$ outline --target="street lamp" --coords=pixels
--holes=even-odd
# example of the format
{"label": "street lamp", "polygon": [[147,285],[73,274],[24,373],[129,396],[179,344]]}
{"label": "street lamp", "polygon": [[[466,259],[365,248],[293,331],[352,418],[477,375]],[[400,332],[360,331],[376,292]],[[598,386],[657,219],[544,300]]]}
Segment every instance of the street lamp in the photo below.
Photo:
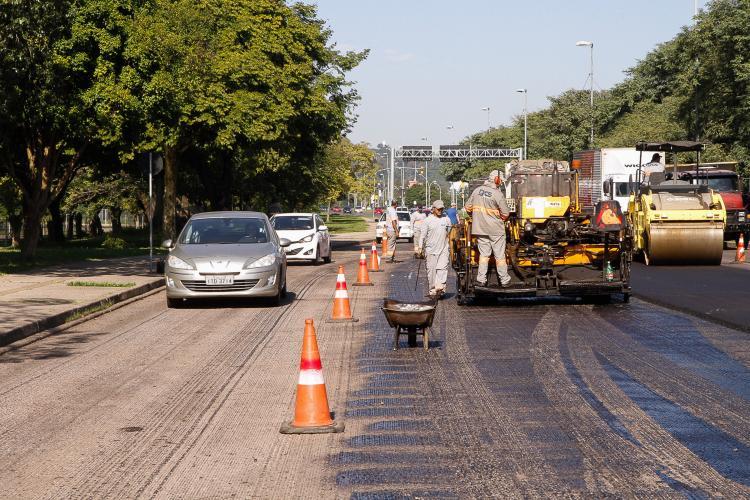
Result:
{"label": "street lamp", "polygon": [[524,104],[523,108],[524,122],[524,140],[523,159],[527,159],[527,91],[526,87],[521,89],[516,89],[516,93],[524,93]]}
{"label": "street lamp", "polygon": [[482,111],[486,111],[487,113],[487,129],[489,132],[490,128],[490,114],[491,108],[488,106],[482,108]]}
{"label": "street lamp", "polygon": [[578,41],[575,46],[584,47],[590,47],[590,71],[589,75],[590,85],[590,96],[591,118],[590,141],[590,148],[594,149],[594,75],[593,70],[594,60],[593,53],[594,43],[591,41]]}
{"label": "street lamp", "polygon": [[437,186],[439,190],[439,199],[442,199],[442,189],[440,185],[437,181],[432,181],[430,184],[432,185],[433,184]]}

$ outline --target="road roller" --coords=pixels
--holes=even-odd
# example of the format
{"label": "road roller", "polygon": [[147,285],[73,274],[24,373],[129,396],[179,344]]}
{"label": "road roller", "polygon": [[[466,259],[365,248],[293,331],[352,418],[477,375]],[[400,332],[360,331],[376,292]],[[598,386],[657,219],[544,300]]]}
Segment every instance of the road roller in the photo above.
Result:
{"label": "road roller", "polygon": [[677,178],[676,153],[694,152],[696,156],[696,170],[700,169],[700,154],[704,147],[701,143],[689,141],[673,141],[660,143],[638,143],[635,148],[640,151],[659,151],[673,154],[675,167],[648,168],[656,163],[644,164],[641,156],[635,182],[636,188],[629,198],[628,216],[633,235],[634,252],[641,256],[647,265],[664,264],[693,264],[716,265],[721,263],[723,252],[723,237],[727,218],[725,206],[721,196],[707,185],[695,185]]}
{"label": "road roller", "polygon": [[[617,200],[601,200],[590,213],[584,211],[579,201],[579,160],[568,161],[544,160],[514,160],[506,166],[506,197],[511,214],[505,223],[506,235],[506,262],[511,279],[510,285],[503,286],[498,282],[494,257],[490,260],[487,284],[481,285],[476,282],[479,259],[476,237],[472,236],[472,220],[468,215],[462,220],[458,230],[451,233],[452,265],[457,275],[457,299],[460,306],[476,299],[561,296],[609,299],[612,295],[620,295],[627,301],[630,295],[630,267],[632,259],[632,244],[626,218]],[[471,188],[476,187],[479,183],[470,183]]]}

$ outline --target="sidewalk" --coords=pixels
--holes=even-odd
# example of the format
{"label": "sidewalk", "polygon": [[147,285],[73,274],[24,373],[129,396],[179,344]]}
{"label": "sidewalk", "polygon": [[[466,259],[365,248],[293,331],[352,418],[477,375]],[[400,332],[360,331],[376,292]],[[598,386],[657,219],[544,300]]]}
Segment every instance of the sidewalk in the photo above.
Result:
{"label": "sidewalk", "polygon": [[[147,258],[138,257],[106,259],[94,262],[85,262],[45,268],[27,272],[0,276],[0,347],[44,330],[58,326],[82,314],[140,295],[160,286],[163,281],[163,276],[147,273]],[[70,286],[76,282],[85,285],[96,283],[127,286]]]}

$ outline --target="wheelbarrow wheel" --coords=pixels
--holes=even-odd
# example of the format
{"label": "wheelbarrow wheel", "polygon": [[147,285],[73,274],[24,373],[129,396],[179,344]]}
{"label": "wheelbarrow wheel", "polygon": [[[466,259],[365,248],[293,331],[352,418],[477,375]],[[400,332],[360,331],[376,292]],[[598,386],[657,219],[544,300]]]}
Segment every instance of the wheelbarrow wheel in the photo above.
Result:
{"label": "wheelbarrow wheel", "polygon": [[417,334],[416,330],[410,329],[408,332],[408,346],[411,347],[416,347],[417,345]]}
{"label": "wheelbarrow wheel", "polygon": [[429,339],[431,331],[430,327],[426,327],[425,329],[424,327],[423,338],[423,348],[426,352],[429,348]]}

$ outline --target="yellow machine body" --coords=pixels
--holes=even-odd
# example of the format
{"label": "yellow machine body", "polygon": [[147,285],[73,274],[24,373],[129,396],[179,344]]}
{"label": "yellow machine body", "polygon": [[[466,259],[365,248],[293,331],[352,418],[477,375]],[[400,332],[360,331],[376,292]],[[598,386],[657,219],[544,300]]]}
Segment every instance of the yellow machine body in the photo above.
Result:
{"label": "yellow machine body", "polygon": [[647,264],[669,263],[674,264],[720,264],[723,253],[723,236],[726,223],[726,209],[721,196],[712,190],[706,188],[700,193],[698,189],[678,191],[680,184],[666,186],[658,185],[643,191],[640,195],[634,194],[630,197],[628,214],[634,235],[634,249],[642,253]]}
{"label": "yellow machine body", "polygon": [[571,206],[571,200],[570,196],[552,196],[548,197],[522,197],[519,218],[530,220],[535,223],[542,222],[552,217],[562,217],[567,213]]}

